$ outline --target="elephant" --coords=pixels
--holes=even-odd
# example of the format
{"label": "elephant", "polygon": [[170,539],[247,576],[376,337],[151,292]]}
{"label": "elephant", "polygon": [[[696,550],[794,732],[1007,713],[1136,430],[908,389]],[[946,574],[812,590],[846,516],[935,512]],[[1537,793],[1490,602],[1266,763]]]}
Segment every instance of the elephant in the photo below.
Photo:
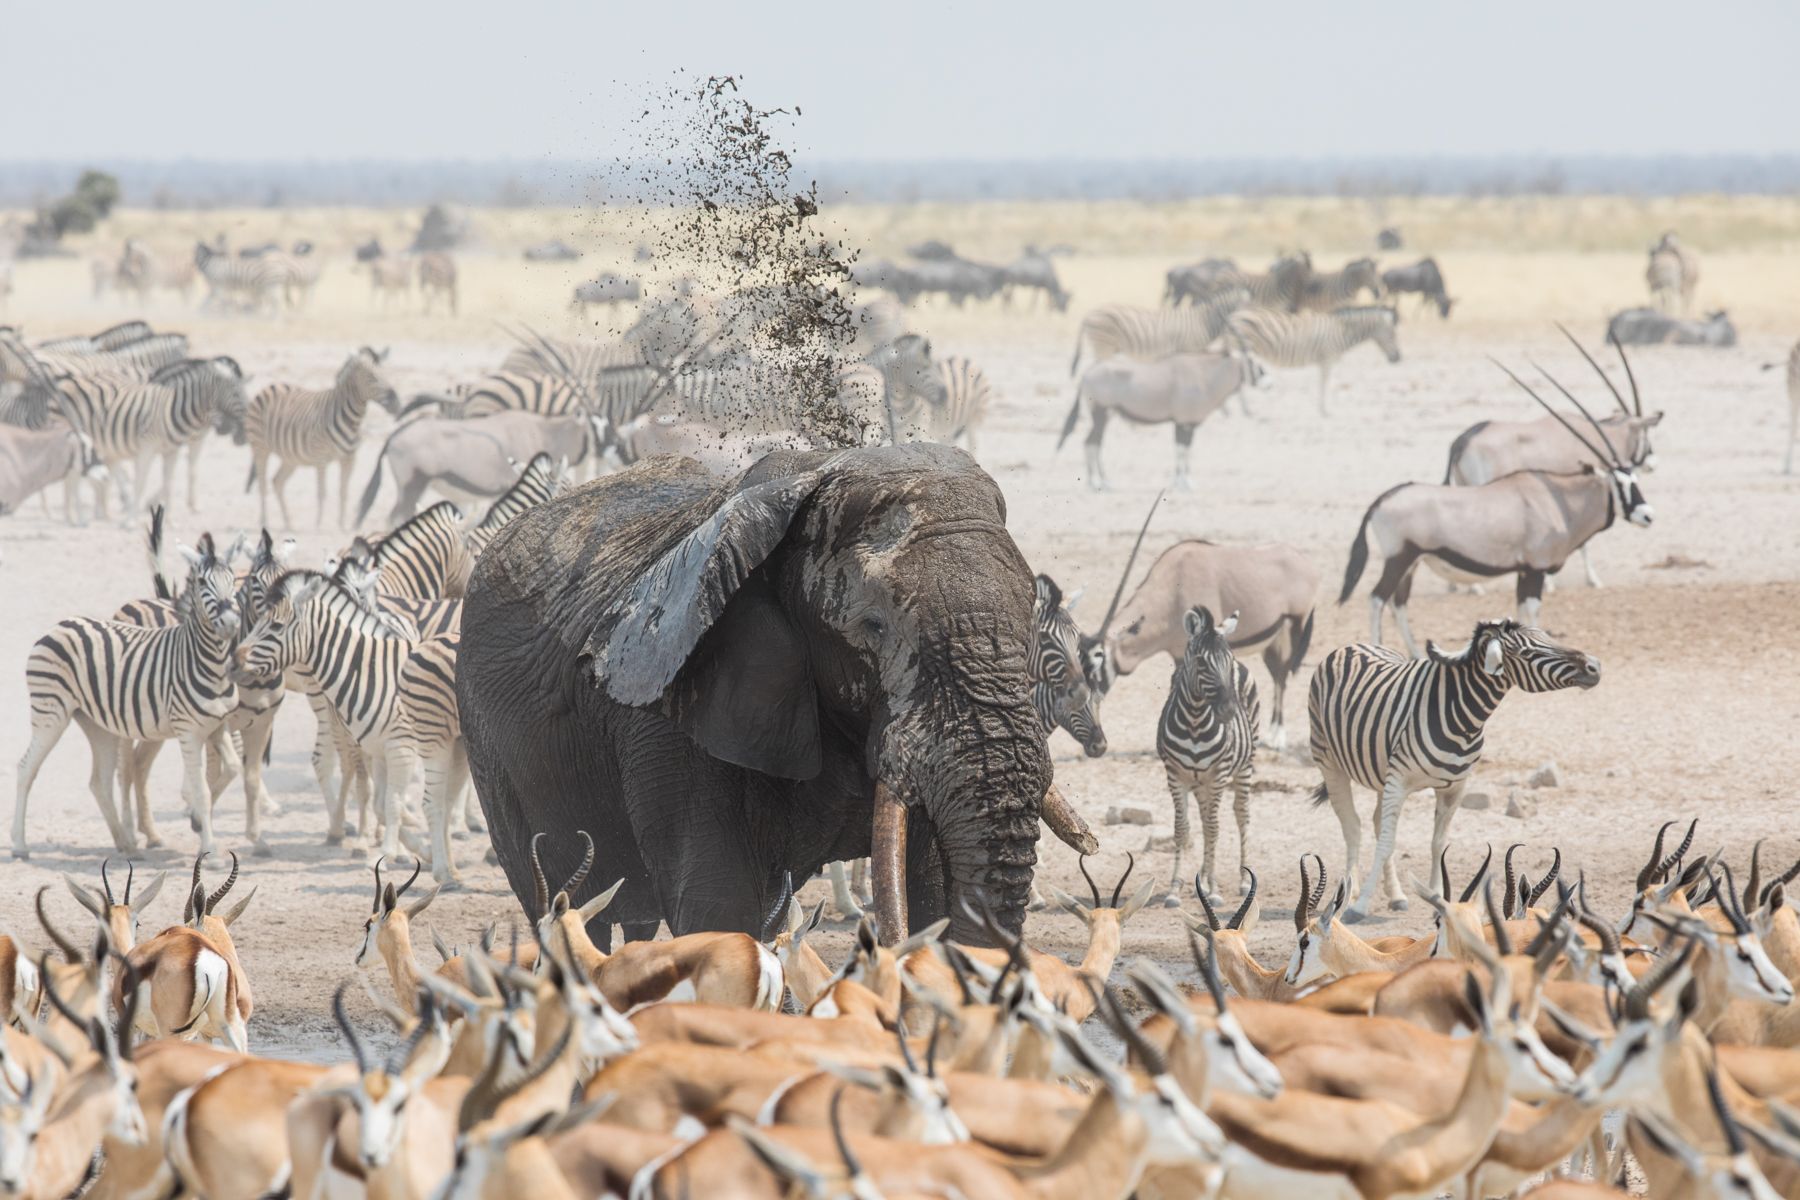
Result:
{"label": "elephant", "polygon": [[592,833],[599,856],[582,893],[625,882],[591,937],[609,949],[613,920],[632,938],[714,929],[764,935],[794,888],[829,862],[872,856],[877,919],[887,942],[946,917],[955,940],[990,945],[984,911],[1010,932],[1020,930],[1031,887],[1039,817],[1075,848],[1091,853],[1095,838],[1052,786],[1050,757],[1029,693],[1034,577],[1007,531],[1001,490],[964,451],[937,444],[774,451],[729,480],[691,459],[661,455],[562,495],[513,520],[480,557],[466,594],[456,686],[471,772],[498,859],[521,902],[534,895],[530,840],[547,832],[546,848]]}

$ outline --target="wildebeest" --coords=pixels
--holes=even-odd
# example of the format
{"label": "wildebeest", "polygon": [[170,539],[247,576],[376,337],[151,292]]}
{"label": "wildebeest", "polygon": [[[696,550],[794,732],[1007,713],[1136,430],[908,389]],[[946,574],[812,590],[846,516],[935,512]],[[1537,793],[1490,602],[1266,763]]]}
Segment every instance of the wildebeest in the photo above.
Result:
{"label": "wildebeest", "polygon": [[1012,263],[1001,268],[1003,283],[1003,299],[1009,302],[1014,288],[1020,288],[1041,293],[1058,312],[1066,311],[1071,298],[1061,285],[1052,261],[1048,257],[1028,251]]}
{"label": "wildebeest", "polygon": [[959,258],[954,249],[949,243],[937,239],[927,239],[926,241],[907,247],[906,252],[909,256],[924,261],[950,261]]}
{"label": "wildebeest", "polygon": [[587,414],[543,418],[528,412],[508,411],[465,420],[419,419],[403,423],[391,434],[376,461],[369,482],[362,496],[356,521],[361,526],[379,493],[384,461],[393,474],[399,494],[387,522],[391,528],[411,516],[429,486],[459,503],[501,495],[518,480],[519,466],[541,452],[573,466],[604,441],[606,435]]}
{"label": "wildebeest", "polygon": [[557,262],[578,260],[583,253],[559,238],[528,246],[523,252],[524,259],[529,262]]}
{"label": "wildebeest", "polygon": [[1381,284],[1388,293],[1413,293],[1419,296],[1423,304],[1435,303],[1441,318],[1447,318],[1454,302],[1447,294],[1442,274],[1434,258],[1427,257],[1409,266],[1391,268],[1381,273]]}
{"label": "wildebeest", "polygon": [[1711,313],[1703,320],[1671,316],[1648,307],[1637,307],[1617,313],[1609,322],[1607,336],[1623,344],[1634,345],[1666,344],[1683,345],[1700,345],[1724,348],[1734,346],[1737,340],[1736,330],[1724,309]]}
{"label": "wildebeest", "polygon": [[1083,399],[1088,402],[1091,426],[1085,442],[1088,486],[1099,491],[1108,488],[1101,464],[1100,449],[1108,419],[1115,410],[1128,421],[1145,424],[1174,423],[1175,463],[1171,487],[1186,491],[1190,486],[1188,461],[1194,429],[1245,386],[1258,384],[1263,374],[1249,353],[1240,351],[1224,354],[1181,354],[1148,361],[1118,355],[1091,365],[1083,374],[1057,444],[1059,450],[1077,424]]}
{"label": "wildebeest", "polygon": [[1385,227],[1377,233],[1377,248],[1386,251],[1398,250],[1404,247],[1402,234],[1398,227]]}
{"label": "wildebeest", "polygon": [[571,309],[585,316],[589,307],[595,305],[605,305],[610,308],[622,302],[636,302],[641,299],[642,289],[639,280],[608,273],[574,287]]}
{"label": "wildebeest", "polygon": [[1224,286],[1228,286],[1240,274],[1237,265],[1231,258],[1206,258],[1199,263],[1179,265],[1168,270],[1165,276],[1164,304],[1178,306],[1184,302],[1197,303]]}
{"label": "wildebeest", "polygon": [[1362,292],[1367,289],[1376,301],[1383,299],[1383,287],[1376,263],[1373,259],[1365,257],[1350,261],[1336,271],[1323,272],[1309,271],[1300,284],[1298,307],[1305,310],[1328,311],[1357,303]]}

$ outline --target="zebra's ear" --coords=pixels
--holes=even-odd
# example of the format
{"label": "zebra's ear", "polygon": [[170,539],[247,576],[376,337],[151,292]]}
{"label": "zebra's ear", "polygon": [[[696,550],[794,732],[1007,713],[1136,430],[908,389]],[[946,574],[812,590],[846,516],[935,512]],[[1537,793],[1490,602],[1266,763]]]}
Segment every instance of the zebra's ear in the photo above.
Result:
{"label": "zebra's ear", "polygon": [[1185,632],[1190,638],[1198,634],[1203,630],[1210,629],[1213,624],[1212,617],[1209,610],[1202,606],[1196,606],[1188,610],[1184,615],[1184,624]]}
{"label": "zebra's ear", "polygon": [[1047,575],[1040,573],[1035,578],[1036,604],[1040,612],[1052,612],[1062,604],[1062,593],[1057,584]]}
{"label": "zebra's ear", "polygon": [[1491,676],[1498,676],[1501,671],[1504,653],[1499,637],[1495,636],[1487,640],[1483,653],[1483,670]]}

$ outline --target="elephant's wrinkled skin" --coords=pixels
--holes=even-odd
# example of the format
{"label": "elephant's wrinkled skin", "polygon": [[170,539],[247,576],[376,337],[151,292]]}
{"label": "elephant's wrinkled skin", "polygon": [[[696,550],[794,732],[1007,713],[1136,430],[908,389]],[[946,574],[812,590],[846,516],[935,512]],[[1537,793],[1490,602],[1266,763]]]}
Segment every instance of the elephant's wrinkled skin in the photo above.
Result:
{"label": "elephant's wrinkled skin", "polygon": [[[761,933],[790,871],[796,884],[832,860],[875,854],[878,910],[919,927],[946,915],[958,940],[988,940],[958,902],[984,896],[1008,929],[1020,928],[1035,860],[1037,826],[1052,768],[1030,699],[1027,672],[1034,578],[1004,527],[1005,503],[995,483],[964,452],[932,444],[822,452],[778,451],[727,483],[686,459],[658,458],[564,495],[513,521],[480,559],[465,600],[457,687],[473,776],[497,852],[517,896],[531,896],[529,841],[540,830],[551,875],[576,863],[579,829],[592,832],[600,854],[584,892],[626,881],[604,918],[648,937],[662,917],[676,934],[705,929]],[[897,882],[881,896],[884,850],[892,880],[904,855],[905,911]]]}

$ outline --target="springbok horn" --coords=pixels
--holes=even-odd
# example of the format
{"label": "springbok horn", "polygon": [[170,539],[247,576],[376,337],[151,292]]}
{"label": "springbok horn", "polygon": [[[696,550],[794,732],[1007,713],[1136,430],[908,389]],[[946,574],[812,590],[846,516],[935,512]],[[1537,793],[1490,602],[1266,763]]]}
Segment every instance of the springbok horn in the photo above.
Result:
{"label": "springbok horn", "polygon": [[1515,843],[1509,846],[1503,859],[1504,877],[1502,910],[1505,917],[1509,919],[1514,915],[1515,902],[1518,894],[1518,883],[1513,864],[1515,852],[1522,847],[1522,843]]}
{"label": "springbok horn", "polygon": [[1244,919],[1249,912],[1255,899],[1258,881],[1254,871],[1246,866],[1242,866],[1241,870],[1249,879],[1249,889],[1243,901],[1228,922],[1227,928],[1235,930],[1240,929]]}
{"label": "springbok horn", "polygon": [[1221,928],[1217,916],[1209,901],[1200,876],[1197,872],[1194,883],[1197,896],[1202,908],[1209,928],[1215,932]]}
{"label": "springbok horn", "polygon": [[[1530,364],[1563,395],[1572,403],[1594,428],[1602,446],[1611,451],[1611,442],[1605,435],[1604,430],[1590,411],[1586,409],[1585,405],[1536,362]],[[1609,454],[1610,460],[1617,466],[1623,466],[1617,454]]]}
{"label": "springbok horn", "polygon": [[1503,957],[1513,954],[1513,949],[1510,936],[1506,928],[1506,921],[1495,898],[1493,882],[1488,879],[1483,889],[1483,896],[1488,915],[1496,952]]}
{"label": "springbok horn", "polygon": [[531,839],[529,857],[534,886],[534,910],[531,916],[535,920],[541,917],[549,911],[550,895],[540,856],[539,843],[545,834],[539,830]]}
{"label": "springbok horn", "polygon": [[897,945],[909,932],[905,886],[905,865],[907,846],[907,807],[895,797],[885,783],[877,781],[874,794],[872,844],[872,870],[876,912],[882,944]]}
{"label": "springbok horn", "polygon": [[[188,891],[188,901],[184,904],[183,923],[187,924],[195,918],[193,898],[195,892],[201,888],[201,878],[202,862],[209,852],[201,851],[197,855],[194,863],[191,882]],[[376,902],[379,904],[379,889]],[[204,898],[204,891],[199,892]]]}
{"label": "springbok horn", "polygon": [[1325,892],[1327,885],[1327,871],[1321,856],[1313,852],[1312,856],[1317,870],[1317,877],[1308,901],[1309,909],[1316,912]]}
{"label": "springbok horn", "polygon": [[1635,378],[1622,344],[1609,330],[1609,339],[1615,347],[1627,376],[1632,393],[1635,416],[1642,417],[1643,413],[1639,391]]}
{"label": "springbok horn", "polygon": [[1128,862],[1127,869],[1116,884],[1112,894],[1109,907],[1116,910],[1119,906],[1119,902],[1122,890],[1129,879],[1135,867],[1135,858],[1128,850],[1127,854]]}
{"label": "springbok horn", "polygon": [[404,896],[419,876],[422,868],[422,860],[416,859],[414,870],[406,882],[396,890],[395,895],[396,900]]}
{"label": "springbok horn", "polygon": [[[113,891],[108,876],[108,866],[110,862],[110,855],[103,860],[101,869],[104,897],[109,908],[116,904]],[[1756,875],[1753,867],[1751,879],[1755,881]]]}
{"label": "springbok horn", "polygon": [[1046,791],[1041,812],[1042,820],[1059,839],[1082,855],[1093,854],[1099,849],[1098,839],[1053,782]]}
{"label": "springbok horn", "polygon": [[1646,1019],[1649,1014],[1649,1005],[1656,992],[1675,975],[1687,966],[1695,951],[1696,941],[1690,936],[1681,950],[1677,953],[1667,955],[1641,977],[1626,998],[1625,1015],[1632,1019]]}
{"label": "springbok horn", "polygon": [[1725,1135],[1729,1152],[1734,1158],[1745,1154],[1745,1142],[1735,1117],[1728,1106],[1720,1081],[1717,1067],[1714,1063],[1707,1070],[1707,1088],[1710,1102],[1716,1117]]}
{"label": "springbok horn", "polygon": [[1472,878],[1459,897],[1459,902],[1467,903],[1472,899],[1485,880],[1491,863],[1493,851],[1490,843],[1487,848],[1487,853],[1481,866]]}
{"label": "springbok horn", "polygon": [[1754,843],[1750,869],[1742,896],[1752,909],[1760,907],[1760,850],[1764,839],[1759,839]]}
{"label": "springbok horn", "polygon": [[588,875],[595,860],[595,845],[592,838],[586,830],[579,830],[578,835],[585,843],[584,859],[560,890],[572,896]]}
{"label": "springbok horn", "polygon": [[833,1094],[829,1110],[833,1140],[849,1180],[859,1180],[863,1175],[863,1167],[855,1155],[844,1130],[841,1114],[841,1106],[846,1086],[840,1086]]}
{"label": "springbok horn", "polygon": [[209,914],[233,887],[239,876],[239,861],[235,851],[231,851],[232,866],[226,881],[215,891],[210,894],[206,899],[204,915]]}
{"label": "springbok horn", "polygon": [[1446,900],[1452,893],[1452,889],[1447,862],[1448,844],[1440,852],[1438,867],[1439,882],[1441,883],[1441,894]]}
{"label": "springbok horn", "polygon": [[41,925],[50,939],[67,962],[79,964],[84,960],[79,949],[57,930],[49,919],[44,906],[44,894],[50,890],[47,886],[39,888],[35,900],[36,911]]}
{"label": "springbok horn", "polygon": [[1765,901],[1775,887],[1784,886],[1800,875],[1800,860],[1797,860],[1789,869],[1768,884],[1764,886],[1758,902]]}
{"label": "springbok horn", "polygon": [[1640,893],[1656,882],[1657,865],[1661,860],[1666,832],[1678,822],[1672,820],[1664,823],[1659,829],[1654,842],[1651,855],[1639,873],[1636,880],[1636,888]]}
{"label": "springbok horn", "polygon": [[1677,848],[1660,862],[1654,876],[1659,880],[1666,876],[1683,859],[1693,843],[1698,821],[1697,817],[1692,820],[1682,841]]}
{"label": "springbok horn", "polygon": [[1159,491],[1145,518],[1128,559],[1126,566],[1104,618],[1095,636],[1099,640],[1103,641],[1109,629],[1130,577],[1130,574],[1152,518],[1166,492]]}
{"label": "springbok horn", "polygon": [[1300,892],[1294,915],[1296,931],[1303,933],[1310,915],[1310,892],[1311,886],[1307,864],[1307,856],[1303,854],[1300,859]]}
{"label": "springbok horn", "polygon": [[1536,904],[1539,899],[1557,879],[1560,873],[1561,863],[1560,847],[1553,847],[1553,861],[1545,876],[1534,885],[1526,898],[1528,907]]}
{"label": "springbok horn", "polygon": [[[349,985],[347,982],[340,985],[334,994],[333,1003],[333,1015],[345,1038],[353,1055],[360,1074],[367,1074],[369,1070],[366,1051],[346,1013],[344,1001]],[[420,1028],[424,1028],[426,1023],[420,1022]]]}
{"label": "springbok horn", "polygon": [[[1600,377],[1614,397],[1623,413],[1628,417],[1633,415],[1632,410],[1604,371],[1569,330],[1560,323],[1555,323],[1555,327],[1565,336]],[[1641,408],[1636,415],[1641,415]]]}
{"label": "springbok horn", "polygon": [[[135,864],[128,859],[128,873],[124,891],[122,903],[129,907],[131,902],[135,872]],[[103,877],[105,872],[103,867]]]}
{"label": "springbok horn", "polygon": [[1078,867],[1091,892],[1094,910],[1103,907],[1098,887],[1086,866],[1086,856],[1082,856],[1078,861]]}

